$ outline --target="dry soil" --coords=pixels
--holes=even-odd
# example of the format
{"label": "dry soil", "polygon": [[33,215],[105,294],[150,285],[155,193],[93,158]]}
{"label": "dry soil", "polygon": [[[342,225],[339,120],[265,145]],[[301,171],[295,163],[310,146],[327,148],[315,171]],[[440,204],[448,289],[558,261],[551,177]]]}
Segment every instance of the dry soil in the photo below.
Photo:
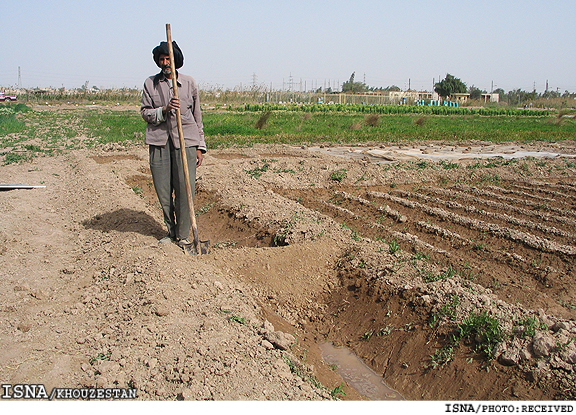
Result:
{"label": "dry soil", "polygon": [[[196,203],[200,239],[210,239],[211,254],[187,257],[177,245],[157,245],[166,232],[151,181],[146,147],[111,145],[0,167],[0,182],[45,185],[41,189],[0,192],[0,379],[3,384],[42,383],[49,387],[134,387],[143,400],[324,400],[342,383],[347,399],[367,399],[344,382],[335,369],[322,361],[318,344],[327,341],[349,348],[406,399],[550,400],[575,398],[576,342],[575,262],[576,248],[576,144],[563,143],[516,146],[525,150],[561,153],[563,157],[511,160],[502,158],[435,161],[384,150],[385,156],[356,157],[363,147],[350,149],[355,158],[299,147],[272,145],[209,151],[198,173]],[[449,359],[439,359],[463,319],[484,312],[497,319],[506,335],[491,360],[475,347],[486,340],[479,334],[454,346]],[[459,147],[435,145],[404,146],[404,150],[465,151],[473,146],[494,151],[490,143],[469,143]]]}

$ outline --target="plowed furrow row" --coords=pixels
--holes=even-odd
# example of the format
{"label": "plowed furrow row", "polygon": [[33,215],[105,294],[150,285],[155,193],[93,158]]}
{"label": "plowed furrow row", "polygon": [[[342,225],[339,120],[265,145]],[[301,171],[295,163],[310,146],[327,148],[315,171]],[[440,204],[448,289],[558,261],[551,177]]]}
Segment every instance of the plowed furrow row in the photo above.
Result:
{"label": "plowed furrow row", "polygon": [[[370,228],[377,228],[381,230],[396,239],[407,242],[414,246],[433,252],[439,253],[447,256],[451,255],[446,251],[421,240],[418,236],[405,232],[400,232],[394,231],[383,225],[378,223],[370,223],[366,225]],[[338,206],[328,202],[323,202],[323,204],[331,208],[347,215],[352,218],[357,218],[361,215],[348,209]],[[350,200],[352,200],[365,205],[372,205],[368,200],[353,196],[344,192],[337,192],[342,196]],[[379,208],[379,210],[384,210],[383,208]]]}
{"label": "plowed furrow row", "polygon": [[357,215],[353,212],[349,210],[325,201],[322,202],[322,203],[331,208],[352,217],[357,217]]}
{"label": "plowed furrow row", "polygon": [[544,238],[521,231],[505,227],[495,224],[467,217],[438,208],[428,206],[421,203],[394,196],[385,193],[369,191],[370,195],[397,203],[409,208],[418,209],[423,211],[430,215],[439,217],[445,220],[453,222],[482,232],[489,232],[495,236],[523,243],[527,246],[547,252],[554,252],[563,253],[569,255],[576,255],[576,247],[557,243]]}
{"label": "plowed furrow row", "polygon": [[451,231],[437,225],[421,221],[417,221],[417,226],[424,231],[430,233],[436,234],[448,239],[456,240],[465,244],[469,244],[472,242],[468,239],[463,237],[457,233]]}
{"label": "plowed furrow row", "polygon": [[[460,184],[453,187],[459,189],[465,192],[469,192],[473,194],[484,196],[501,200],[511,203],[514,203],[532,207],[541,210],[554,212],[559,214],[563,217],[567,216],[576,217],[576,212],[564,208],[560,208],[543,203],[539,203],[529,200],[515,198],[501,195],[501,194],[470,186]],[[496,188],[491,185],[491,189],[506,190],[501,188]]]}
{"label": "plowed furrow row", "polygon": [[[379,223],[364,223],[363,228],[378,229],[386,235],[387,240],[391,237],[397,241],[406,243],[418,251],[441,255],[446,258],[453,258],[454,252],[459,252],[456,263],[477,275],[485,272],[489,282],[490,269],[496,266],[508,268],[514,264],[521,266],[525,275],[532,275],[535,271],[522,256],[515,254],[507,254],[500,251],[489,243],[479,243],[438,225],[399,212],[387,205],[377,207],[377,212],[384,212],[398,223],[406,223],[406,227],[401,232],[393,230],[390,225],[383,225]],[[375,210],[376,206],[373,201],[341,191],[336,191],[335,194],[347,200]],[[370,217],[375,215],[369,214],[365,211],[361,214],[348,204],[348,209],[324,203],[340,212],[346,212],[349,217],[356,219],[363,215]],[[483,264],[481,268],[476,267],[476,263]],[[489,263],[494,263],[494,266],[486,266]],[[464,260],[464,255],[468,260]],[[441,239],[437,240],[438,235]]]}
{"label": "plowed furrow row", "polygon": [[422,240],[417,236],[407,232],[400,232],[391,230],[380,224],[376,223],[373,223],[369,226],[377,227],[382,229],[389,234],[395,239],[407,242],[416,247],[429,251],[437,253],[442,254],[448,257],[452,255],[447,251],[430,244]]}
{"label": "plowed furrow row", "polygon": [[539,231],[545,233],[549,233],[571,239],[576,239],[576,235],[557,228],[544,225],[527,220],[500,213],[492,212],[483,209],[479,209],[472,205],[463,205],[459,203],[451,201],[445,201],[432,197],[418,193],[413,193],[405,191],[395,191],[394,193],[399,194],[403,197],[408,198],[416,198],[430,203],[434,203],[448,207],[452,209],[458,209],[466,211],[468,213],[484,216],[504,222],[512,225],[524,227]]}
{"label": "plowed furrow row", "polygon": [[[510,194],[518,195],[519,197],[533,199],[540,201],[544,203],[552,203],[557,204],[564,205],[565,203],[556,199],[548,197],[544,197],[533,194],[535,193],[530,193],[526,191],[518,191],[510,189],[505,189],[501,187],[493,186],[486,186],[491,190],[495,191],[499,191],[503,193]],[[541,205],[536,205],[539,206]]]}
{"label": "plowed furrow row", "polygon": [[536,185],[532,187],[528,186],[523,186],[515,183],[514,187],[522,190],[528,192],[537,192],[552,196],[553,200],[557,200],[559,198],[572,199],[574,196],[570,195],[541,187]]}
{"label": "plowed furrow row", "polygon": [[566,192],[573,193],[568,197],[575,197],[576,195],[576,188],[573,184],[563,183],[554,183],[538,182],[533,183],[538,186],[545,186],[552,189],[554,188],[559,189]]}
{"label": "plowed furrow row", "polygon": [[569,218],[550,214],[514,206],[509,204],[472,196],[468,193],[458,191],[442,189],[443,188],[423,187],[422,190],[447,197],[457,198],[466,201],[480,203],[486,206],[489,206],[496,209],[500,209],[544,220],[545,221],[554,221],[566,225],[572,225],[576,226],[576,220]]}
{"label": "plowed furrow row", "polygon": [[[387,205],[383,207],[378,207],[378,210],[385,213],[389,217],[393,218],[396,221],[400,222],[404,222],[408,219],[399,212],[393,209]],[[373,207],[373,203],[368,200],[364,199],[360,197],[354,196],[342,191],[338,191],[334,193],[339,195],[349,200],[355,201],[363,205]]]}

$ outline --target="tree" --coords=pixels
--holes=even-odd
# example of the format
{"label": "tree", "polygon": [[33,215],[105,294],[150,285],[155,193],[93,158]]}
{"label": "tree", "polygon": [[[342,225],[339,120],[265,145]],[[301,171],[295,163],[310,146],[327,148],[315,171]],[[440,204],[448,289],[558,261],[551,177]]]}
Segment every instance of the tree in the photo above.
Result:
{"label": "tree", "polygon": [[486,93],[486,91],[483,91],[473,85],[468,89],[468,93],[470,94],[470,99],[478,100],[479,99],[482,97],[482,93]]}
{"label": "tree", "polygon": [[466,84],[459,79],[449,74],[447,74],[445,79],[435,84],[434,89],[441,97],[446,98],[455,93],[466,93],[467,89]]}
{"label": "tree", "polygon": [[358,93],[365,92],[369,89],[367,87],[364,83],[360,82],[355,82],[355,72],[353,72],[350,77],[350,79],[342,84],[342,92],[354,93]]}

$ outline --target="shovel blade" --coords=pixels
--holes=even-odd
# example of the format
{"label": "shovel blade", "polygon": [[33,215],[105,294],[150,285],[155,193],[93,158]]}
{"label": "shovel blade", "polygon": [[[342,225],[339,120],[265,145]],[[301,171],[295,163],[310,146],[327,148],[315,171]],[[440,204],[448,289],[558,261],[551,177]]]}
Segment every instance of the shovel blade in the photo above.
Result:
{"label": "shovel blade", "polygon": [[188,244],[182,245],[181,246],[183,250],[186,255],[198,255],[198,251],[196,245],[191,243],[192,244]]}
{"label": "shovel blade", "polygon": [[210,252],[210,241],[208,240],[206,241],[199,241],[195,243],[188,244],[182,245],[185,254],[190,255],[209,254]]}
{"label": "shovel blade", "polygon": [[201,254],[209,254],[210,252],[210,241],[208,240],[204,241],[200,241],[200,248]]}

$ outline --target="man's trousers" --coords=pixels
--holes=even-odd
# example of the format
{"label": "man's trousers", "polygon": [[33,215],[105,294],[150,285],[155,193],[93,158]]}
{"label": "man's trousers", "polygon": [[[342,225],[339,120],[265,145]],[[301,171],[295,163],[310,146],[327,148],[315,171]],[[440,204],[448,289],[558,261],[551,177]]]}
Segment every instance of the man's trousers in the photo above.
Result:
{"label": "man's trousers", "polygon": [[[186,190],[186,186],[182,166],[181,150],[174,147],[170,137],[165,146],[149,146],[149,160],[154,185],[163,213],[165,223],[168,229],[168,234],[173,240],[189,239],[191,223]],[[186,147],[186,152],[192,195],[194,199],[197,157],[196,153],[197,147]]]}

